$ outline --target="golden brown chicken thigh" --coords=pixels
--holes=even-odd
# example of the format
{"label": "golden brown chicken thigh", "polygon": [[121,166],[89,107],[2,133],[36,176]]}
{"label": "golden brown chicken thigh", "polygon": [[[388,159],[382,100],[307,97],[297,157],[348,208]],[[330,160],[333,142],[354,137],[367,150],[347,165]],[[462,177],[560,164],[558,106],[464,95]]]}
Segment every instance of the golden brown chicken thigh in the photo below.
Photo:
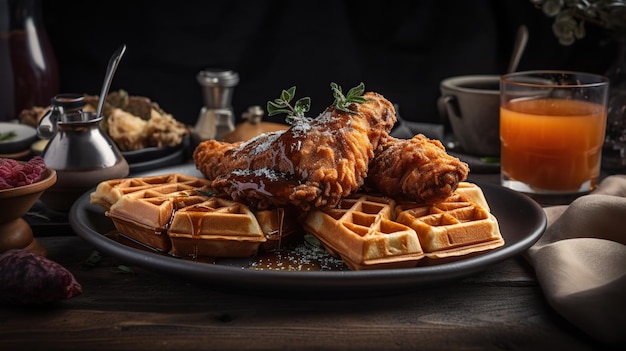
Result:
{"label": "golden brown chicken thigh", "polygon": [[458,183],[466,179],[469,171],[468,165],[457,158],[448,154],[440,141],[427,138],[423,135],[419,134],[410,139],[398,139],[389,136],[380,143],[375,158],[370,162],[366,185],[376,191],[394,198],[403,198],[417,202],[434,203],[448,197],[456,190]]}

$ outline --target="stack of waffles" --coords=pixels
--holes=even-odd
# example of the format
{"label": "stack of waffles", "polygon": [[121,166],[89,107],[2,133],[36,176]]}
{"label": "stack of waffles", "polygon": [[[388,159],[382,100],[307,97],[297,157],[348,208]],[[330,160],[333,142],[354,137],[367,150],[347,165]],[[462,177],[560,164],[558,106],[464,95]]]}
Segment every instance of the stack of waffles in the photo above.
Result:
{"label": "stack of waffles", "polygon": [[[152,249],[182,257],[246,257],[255,254],[261,244],[273,239],[278,225],[271,215],[278,216],[277,211],[264,211],[259,213],[262,224],[257,220],[257,216],[245,205],[228,199],[210,196],[208,186],[210,182],[205,179],[179,174],[134,178],[116,179],[102,182],[90,196],[90,203],[100,205],[122,235]],[[294,226],[288,226],[284,233],[291,233],[288,229]]]}
{"label": "stack of waffles", "polygon": [[413,267],[423,258],[438,260],[492,249],[505,245],[496,218],[491,214],[488,204],[481,189],[473,183],[462,182],[452,196],[441,202],[430,205],[406,202],[400,203],[385,197],[377,197],[365,194],[355,194],[343,200],[338,208],[322,211],[318,210],[308,213],[303,225],[306,231],[316,236],[330,253],[342,259],[352,270]]}
{"label": "stack of waffles", "polygon": [[181,257],[246,257],[255,255],[259,251],[274,250],[304,231],[314,235],[331,255],[342,260],[351,270],[415,267],[423,262],[436,261],[490,250],[505,245],[497,223],[479,186],[463,181],[451,197],[431,205],[398,201],[387,197],[361,193],[357,193],[343,199],[336,208],[301,213],[294,208],[253,211],[246,205],[226,198],[210,195],[209,183],[206,179],[179,174],[158,176],[118,179],[101,182],[91,196],[91,203],[100,205],[122,235],[155,250]]}

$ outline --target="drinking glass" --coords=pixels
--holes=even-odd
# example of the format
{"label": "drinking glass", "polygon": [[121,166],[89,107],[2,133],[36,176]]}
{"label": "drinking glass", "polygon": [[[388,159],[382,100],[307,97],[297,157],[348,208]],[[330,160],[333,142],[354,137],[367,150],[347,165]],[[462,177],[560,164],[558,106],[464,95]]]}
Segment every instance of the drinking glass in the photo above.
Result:
{"label": "drinking glass", "polygon": [[501,77],[500,84],[501,181],[503,186],[522,192],[532,194],[580,194],[589,192],[597,186],[600,173],[601,153],[604,139],[607,114],[608,78],[588,73],[564,71],[528,71],[508,74]]}

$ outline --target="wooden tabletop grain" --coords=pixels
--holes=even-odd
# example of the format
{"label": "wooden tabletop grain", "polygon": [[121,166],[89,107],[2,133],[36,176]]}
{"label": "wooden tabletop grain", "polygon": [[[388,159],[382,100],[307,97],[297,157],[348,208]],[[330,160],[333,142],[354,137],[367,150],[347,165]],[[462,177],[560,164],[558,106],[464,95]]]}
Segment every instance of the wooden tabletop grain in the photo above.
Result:
{"label": "wooden tabletop grain", "polygon": [[594,350],[607,348],[579,330],[554,311],[546,301],[532,269],[522,256],[511,258],[465,278],[437,284],[418,287],[413,291],[398,294],[391,291],[385,296],[334,299],[330,297],[315,299],[283,294],[272,296],[258,296],[246,291],[229,291],[132,266],[125,273],[118,268],[127,264],[116,257],[106,256],[94,267],[86,270],[82,264],[94,250],[93,246],[70,231],[63,235],[38,237],[38,241],[47,248],[49,258],[60,263],[73,273],[83,290],[82,295],[47,306],[31,307],[0,306],[0,350],[289,350]]}
{"label": "wooden tabletop grain", "polygon": [[604,347],[585,335],[552,310],[545,300],[531,268],[521,257],[510,259],[464,279],[420,288],[405,294],[351,299],[301,299],[296,296],[282,296],[270,297],[228,292],[134,267],[131,273],[120,273],[117,268],[125,263],[107,255],[95,268],[81,269],[81,264],[94,249],[78,236],[40,237],[40,241],[48,250],[48,257],[62,264],[73,273],[83,289],[82,295],[45,307],[0,307],[0,350],[195,350],[212,349],[265,350],[303,349],[308,350],[448,350],[460,349],[527,350],[561,349],[566,350],[590,350]]}

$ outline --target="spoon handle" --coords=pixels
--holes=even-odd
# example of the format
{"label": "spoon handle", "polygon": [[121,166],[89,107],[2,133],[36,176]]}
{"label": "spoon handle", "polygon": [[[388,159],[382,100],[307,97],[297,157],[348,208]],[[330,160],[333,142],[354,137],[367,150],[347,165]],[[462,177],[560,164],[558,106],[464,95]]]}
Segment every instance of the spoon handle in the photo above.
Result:
{"label": "spoon handle", "polygon": [[102,88],[99,99],[96,117],[101,115],[104,102],[106,99],[114,74],[121,59],[126,49],[126,45],[124,44],[113,54],[109,61],[106,73],[104,82]]}
{"label": "spoon handle", "polygon": [[521,25],[518,29],[515,43],[514,44],[514,50],[508,68],[507,73],[515,72],[520,61],[528,41],[528,29],[525,25]]}

